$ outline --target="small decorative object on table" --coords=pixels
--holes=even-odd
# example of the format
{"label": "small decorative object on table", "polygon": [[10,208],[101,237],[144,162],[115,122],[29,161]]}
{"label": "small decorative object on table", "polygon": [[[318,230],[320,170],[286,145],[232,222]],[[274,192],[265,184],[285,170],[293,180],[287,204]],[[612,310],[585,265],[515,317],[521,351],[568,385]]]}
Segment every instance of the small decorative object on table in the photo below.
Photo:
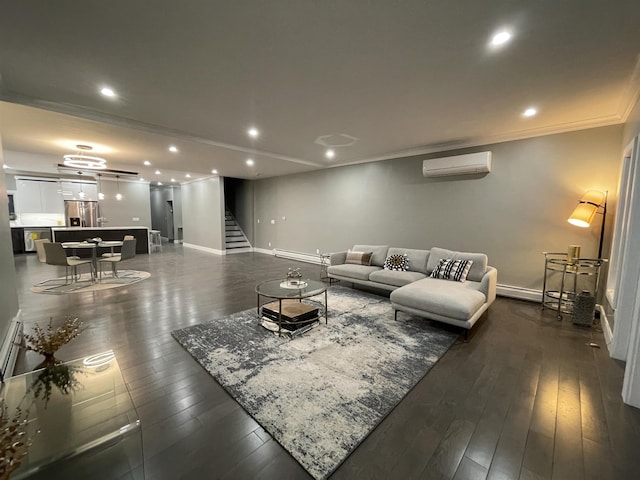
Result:
{"label": "small decorative object on table", "polygon": [[581,248],[580,245],[569,245],[568,248],[567,258],[567,262],[569,265],[573,265],[575,260],[580,258],[580,252]]}
{"label": "small decorative object on table", "polygon": [[287,274],[286,280],[284,285],[289,288],[303,288],[307,284],[302,279],[302,274],[299,268],[289,268]]}
{"label": "small decorative object on table", "polygon": [[46,330],[41,327],[36,323],[34,327],[34,334],[25,334],[24,337],[26,350],[37,352],[46,358],[35,368],[37,369],[58,364],[54,356],[58,349],[79,335],[83,329],[83,324],[78,317],[67,316],[62,324],[58,327],[54,329],[52,325],[53,319],[51,317]]}

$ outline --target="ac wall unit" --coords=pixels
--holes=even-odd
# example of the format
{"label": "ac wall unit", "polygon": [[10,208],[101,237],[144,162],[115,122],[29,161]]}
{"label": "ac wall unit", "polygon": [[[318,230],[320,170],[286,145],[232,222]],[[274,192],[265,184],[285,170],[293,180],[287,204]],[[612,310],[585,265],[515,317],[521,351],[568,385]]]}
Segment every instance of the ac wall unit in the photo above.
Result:
{"label": "ac wall unit", "polygon": [[487,173],[491,171],[491,159],[492,155],[490,151],[454,156],[424,160],[422,169],[424,177],[454,176]]}

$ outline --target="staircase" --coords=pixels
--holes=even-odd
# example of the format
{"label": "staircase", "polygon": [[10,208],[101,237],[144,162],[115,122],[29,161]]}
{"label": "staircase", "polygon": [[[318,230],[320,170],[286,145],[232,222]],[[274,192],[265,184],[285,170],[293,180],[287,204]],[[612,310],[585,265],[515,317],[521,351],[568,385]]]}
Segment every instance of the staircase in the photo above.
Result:
{"label": "staircase", "polygon": [[227,209],[225,213],[225,246],[227,254],[250,252],[252,251],[251,245],[237,222],[229,210]]}

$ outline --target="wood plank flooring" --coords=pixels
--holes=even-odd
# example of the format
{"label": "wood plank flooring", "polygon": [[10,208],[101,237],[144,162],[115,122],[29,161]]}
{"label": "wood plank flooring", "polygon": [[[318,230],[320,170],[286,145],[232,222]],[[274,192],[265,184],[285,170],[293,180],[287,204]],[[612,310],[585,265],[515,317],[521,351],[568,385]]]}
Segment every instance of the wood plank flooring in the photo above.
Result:
{"label": "wood plank flooring", "polygon": [[[609,358],[602,334],[598,328],[586,330],[573,327],[568,319],[558,323],[553,312],[542,313],[538,304],[498,298],[468,343],[457,342],[426,376],[333,474],[332,479],[376,478],[411,479],[638,479],[638,454],[640,450],[640,410],[622,404],[620,395],[624,365]],[[60,350],[58,357],[68,360],[108,349],[115,351],[142,423],[146,479],[304,479],[309,477],[305,470],[256,423],[169,335],[172,330],[214,319],[255,306],[254,285],[264,279],[277,278],[295,263],[308,277],[319,278],[319,267],[255,253],[217,256],[169,244],[162,252],[136,256],[125,267],[152,272],[151,279],[126,287],[93,293],[52,296],[29,292],[31,284],[63,274],[56,267],[40,264],[35,255],[16,255],[21,310],[27,332],[36,321],[43,325],[50,317],[79,316],[88,327],[81,336]],[[30,352],[20,354],[16,374],[33,368],[41,359]],[[603,348],[587,347],[592,340]]]}

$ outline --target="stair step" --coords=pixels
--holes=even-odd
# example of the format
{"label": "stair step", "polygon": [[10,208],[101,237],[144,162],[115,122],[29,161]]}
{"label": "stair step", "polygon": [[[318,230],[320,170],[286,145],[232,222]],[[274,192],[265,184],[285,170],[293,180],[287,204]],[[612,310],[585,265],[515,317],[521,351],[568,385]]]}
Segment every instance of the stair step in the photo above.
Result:
{"label": "stair step", "polygon": [[226,243],[225,246],[228,249],[247,248],[250,248],[251,246],[249,242],[236,242],[232,243]]}
{"label": "stair step", "polygon": [[240,243],[248,243],[248,241],[246,238],[242,237],[238,237],[236,238],[225,238],[225,243],[237,244]]}
{"label": "stair step", "polygon": [[253,251],[254,250],[250,247],[246,247],[248,248],[242,248],[228,249],[226,250],[226,254],[231,254],[248,253]]}

